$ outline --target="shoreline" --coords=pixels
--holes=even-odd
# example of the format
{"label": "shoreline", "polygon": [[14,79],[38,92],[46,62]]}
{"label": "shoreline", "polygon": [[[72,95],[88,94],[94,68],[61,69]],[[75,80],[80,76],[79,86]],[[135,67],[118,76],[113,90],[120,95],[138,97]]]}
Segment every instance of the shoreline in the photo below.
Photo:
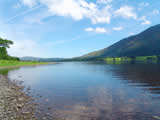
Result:
{"label": "shoreline", "polygon": [[18,120],[16,119],[24,120],[28,120],[32,119],[33,120],[37,120],[35,116],[36,104],[33,103],[33,100],[31,96],[28,96],[24,91],[23,93],[24,86],[19,82],[14,81],[10,81],[6,75],[0,75],[0,119],[3,120]]}
{"label": "shoreline", "polygon": [[[47,118],[51,119],[51,116],[50,116],[44,112],[44,113],[42,112],[38,109],[39,103],[36,103],[33,97],[31,96],[30,92],[31,88],[23,85],[23,81],[13,80],[13,81],[8,78],[8,74],[0,74],[0,120],[39,120],[41,117],[38,116],[42,116],[42,119],[47,119]],[[57,64],[52,62],[52,63],[39,64],[29,65],[20,65],[12,66],[0,67],[0,70],[12,68],[23,67],[40,66],[42,65]]]}
{"label": "shoreline", "polygon": [[52,62],[50,63],[43,63],[33,64],[19,65],[15,65],[11,66],[13,65],[9,66],[2,66],[4,67],[0,66],[0,70],[12,68],[25,67],[38,66],[44,65],[57,64],[56,62]]}

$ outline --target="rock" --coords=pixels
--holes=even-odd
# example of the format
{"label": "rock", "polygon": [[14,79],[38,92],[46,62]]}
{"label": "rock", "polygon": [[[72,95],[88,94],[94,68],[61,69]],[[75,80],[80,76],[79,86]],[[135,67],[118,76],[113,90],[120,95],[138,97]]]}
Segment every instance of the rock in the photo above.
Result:
{"label": "rock", "polygon": [[24,98],[20,97],[22,98],[18,98],[18,101],[22,102],[23,100],[24,102]]}
{"label": "rock", "polygon": [[35,119],[34,114],[36,106],[30,102],[32,101],[31,97],[27,96],[23,91],[24,86],[23,86],[17,83],[19,82],[13,81],[12,82],[7,79],[7,77],[2,77],[4,76],[0,75],[0,120],[32,120],[36,120],[36,117]]}

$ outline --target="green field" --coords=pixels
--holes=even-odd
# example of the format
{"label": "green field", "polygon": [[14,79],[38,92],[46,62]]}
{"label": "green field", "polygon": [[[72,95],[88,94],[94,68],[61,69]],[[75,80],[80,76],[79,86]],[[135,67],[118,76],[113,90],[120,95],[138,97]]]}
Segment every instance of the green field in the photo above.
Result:
{"label": "green field", "polygon": [[51,63],[43,62],[34,62],[30,61],[32,62],[26,61],[16,61],[4,60],[0,60],[0,68],[6,67],[19,66],[27,66],[38,65],[45,64],[49,64]]}
{"label": "green field", "polygon": [[146,62],[147,61],[156,62],[160,60],[160,57],[158,56],[140,56],[136,57],[108,57],[103,59],[107,62],[124,62],[137,61],[142,61]]}

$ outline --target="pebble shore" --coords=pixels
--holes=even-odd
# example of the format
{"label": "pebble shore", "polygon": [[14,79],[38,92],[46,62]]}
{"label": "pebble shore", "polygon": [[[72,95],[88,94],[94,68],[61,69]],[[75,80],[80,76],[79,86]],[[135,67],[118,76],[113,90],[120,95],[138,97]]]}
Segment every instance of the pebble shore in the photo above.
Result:
{"label": "pebble shore", "polygon": [[36,105],[34,105],[32,101],[33,101],[31,97],[26,95],[23,91],[24,87],[19,83],[15,81],[12,81],[12,82],[8,80],[7,76],[0,75],[0,120],[37,120],[34,115],[35,111]]}

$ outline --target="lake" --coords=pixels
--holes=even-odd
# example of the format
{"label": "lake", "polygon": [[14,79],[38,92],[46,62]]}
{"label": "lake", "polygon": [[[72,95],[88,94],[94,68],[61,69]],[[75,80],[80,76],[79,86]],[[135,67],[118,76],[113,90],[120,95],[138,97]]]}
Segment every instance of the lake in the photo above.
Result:
{"label": "lake", "polygon": [[11,80],[25,81],[23,83],[26,87],[31,89],[29,94],[32,95],[35,100],[35,102],[39,104],[38,109],[40,114],[37,113],[37,117],[42,118],[45,113],[48,120],[52,119],[59,120],[156,120],[156,116],[160,116],[160,64],[108,64],[97,62],[67,62],[63,63],[59,63],[54,65],[45,65],[33,67],[23,67],[16,69],[8,71],[8,78]]}

